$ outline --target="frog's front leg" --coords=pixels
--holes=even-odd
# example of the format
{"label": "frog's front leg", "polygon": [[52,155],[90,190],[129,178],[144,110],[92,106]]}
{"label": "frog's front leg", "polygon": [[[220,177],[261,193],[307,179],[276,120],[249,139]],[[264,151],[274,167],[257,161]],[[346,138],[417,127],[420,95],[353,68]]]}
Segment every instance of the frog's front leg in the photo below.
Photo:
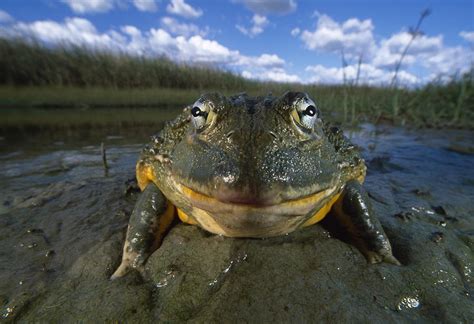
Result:
{"label": "frog's front leg", "polygon": [[149,183],[141,194],[133,210],[129,223],[123,250],[122,260],[120,265],[111,277],[113,279],[124,276],[132,268],[136,268],[143,265],[151,253],[157,249],[160,245],[164,234],[171,224],[175,214],[175,208],[165,197],[155,184]]}
{"label": "frog's front leg", "polygon": [[385,262],[400,265],[399,261],[393,256],[390,243],[380,223],[374,213],[368,196],[364,189],[357,180],[352,180],[347,183],[341,196],[334,206],[333,211],[340,224],[346,228],[352,236],[356,245],[359,249],[366,257],[369,263],[374,263]]}

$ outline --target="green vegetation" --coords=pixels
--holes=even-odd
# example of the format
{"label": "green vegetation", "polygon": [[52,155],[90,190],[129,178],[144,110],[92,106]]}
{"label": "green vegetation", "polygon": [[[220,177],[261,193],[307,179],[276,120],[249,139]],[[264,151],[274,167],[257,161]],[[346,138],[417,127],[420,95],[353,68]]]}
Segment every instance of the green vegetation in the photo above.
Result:
{"label": "green vegetation", "polygon": [[418,89],[397,89],[382,87],[357,86],[348,84],[339,86],[287,84],[249,80],[230,72],[211,67],[177,64],[165,58],[147,58],[89,50],[71,46],[48,48],[38,44],[19,40],[0,39],[0,128],[17,126],[86,125],[106,126],[110,124],[129,125],[148,124],[157,119],[171,118],[176,112],[173,108],[181,108],[195,100],[204,91],[219,91],[227,95],[245,91],[252,95],[263,95],[269,92],[278,95],[288,90],[306,91],[318,101],[326,117],[342,123],[356,123],[364,121],[406,124],[422,127],[455,127],[474,128],[474,70],[447,83],[432,83]]}

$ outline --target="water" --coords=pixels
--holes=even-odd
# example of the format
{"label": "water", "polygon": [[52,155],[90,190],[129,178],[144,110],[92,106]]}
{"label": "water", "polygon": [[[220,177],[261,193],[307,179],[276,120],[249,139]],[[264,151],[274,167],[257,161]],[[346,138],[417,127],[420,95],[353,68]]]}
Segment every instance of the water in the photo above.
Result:
{"label": "water", "polygon": [[[210,235],[192,226],[177,225],[164,240],[163,245],[150,259],[144,277],[134,274],[112,283],[107,279],[119,262],[126,224],[137,195],[133,182],[134,166],[140,150],[149,137],[137,132],[72,136],[53,134],[0,139],[0,315],[5,320],[90,320],[182,321],[192,319],[197,321],[278,320],[367,320],[369,314],[380,320],[419,320],[472,321],[473,288],[474,210],[474,156],[472,152],[474,132],[449,130],[408,131],[396,128],[365,126],[345,133],[361,148],[368,167],[366,187],[403,267],[384,265],[368,266],[355,248],[331,235],[319,225],[278,238],[262,240],[239,240]],[[100,152],[100,142],[105,143],[109,168],[105,173]]]}

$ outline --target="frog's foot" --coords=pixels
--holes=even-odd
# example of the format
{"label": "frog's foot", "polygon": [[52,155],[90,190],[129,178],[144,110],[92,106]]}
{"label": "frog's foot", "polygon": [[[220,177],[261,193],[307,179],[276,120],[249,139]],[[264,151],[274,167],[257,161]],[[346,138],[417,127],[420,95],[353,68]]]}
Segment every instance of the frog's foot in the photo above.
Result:
{"label": "frog's foot", "polygon": [[352,236],[354,243],[357,247],[364,255],[369,263],[378,263],[382,262],[400,265],[400,263],[393,255],[390,243],[379,221],[375,216],[369,199],[367,194],[359,182],[352,180],[347,183],[343,193],[334,206],[333,211],[338,220],[348,231]]}
{"label": "frog's foot", "polygon": [[123,276],[129,272],[132,267],[136,269],[143,266],[148,257],[160,246],[162,238],[172,222],[175,212],[174,206],[168,202],[159,189],[152,182],[144,190],[137,202],[131,215],[128,227],[125,244],[124,244],[122,260],[120,265],[111,277],[112,280]]}
{"label": "frog's foot", "polygon": [[[109,279],[113,280],[123,276],[129,272],[133,268],[137,268],[139,265],[139,260],[144,258],[139,258],[139,252],[132,250],[131,245],[127,239],[124,244],[122,260],[120,265]],[[130,225],[127,230],[127,235],[130,231]],[[127,237],[128,239],[128,234]]]}

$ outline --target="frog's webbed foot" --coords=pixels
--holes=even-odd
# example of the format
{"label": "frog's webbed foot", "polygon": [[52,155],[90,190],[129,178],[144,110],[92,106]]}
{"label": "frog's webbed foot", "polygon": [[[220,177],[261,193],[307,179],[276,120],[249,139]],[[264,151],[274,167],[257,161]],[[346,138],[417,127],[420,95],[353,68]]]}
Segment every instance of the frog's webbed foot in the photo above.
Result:
{"label": "frog's webbed foot", "polygon": [[133,210],[129,223],[123,250],[122,260],[120,265],[111,277],[112,280],[124,276],[132,268],[138,268],[143,266],[149,255],[159,247],[164,234],[171,224],[175,213],[175,208],[164,196],[155,184],[150,183],[141,194]]}
{"label": "frog's webbed foot", "polygon": [[369,263],[378,263],[382,262],[400,265],[400,263],[393,255],[390,243],[380,223],[374,213],[369,199],[367,194],[359,182],[352,180],[347,183],[343,193],[334,206],[333,211],[340,224],[344,226],[352,236],[354,243],[365,256]]}

